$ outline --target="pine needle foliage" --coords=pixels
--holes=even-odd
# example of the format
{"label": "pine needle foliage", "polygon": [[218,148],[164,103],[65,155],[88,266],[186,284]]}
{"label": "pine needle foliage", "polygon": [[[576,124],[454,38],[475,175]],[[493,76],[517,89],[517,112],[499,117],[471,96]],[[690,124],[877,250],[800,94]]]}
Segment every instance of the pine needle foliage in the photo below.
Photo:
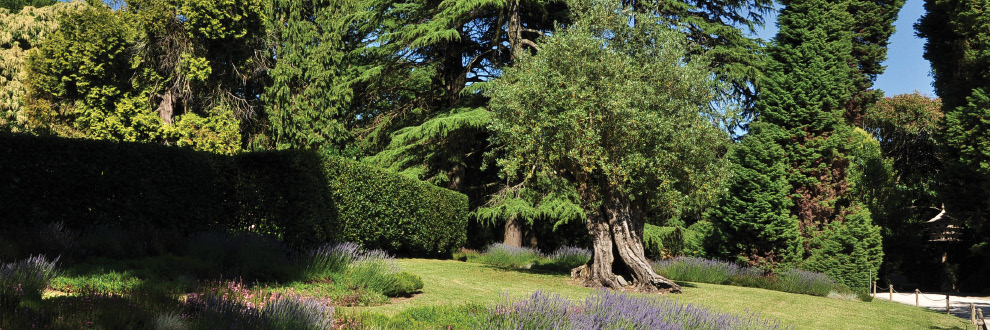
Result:
{"label": "pine needle foliage", "polygon": [[[849,170],[853,158],[850,143],[855,134],[844,118],[846,106],[857,92],[853,34],[855,23],[847,2],[811,1],[785,1],[779,20],[780,29],[773,46],[769,49],[770,63],[756,107],[759,113],[755,129],[734,152],[738,164],[730,191],[748,197],[728,197],[717,211],[716,226],[736,244],[722,251],[758,265],[765,264],[773,268],[792,261],[809,270],[841,272],[836,277],[851,287],[866,288],[859,275],[875,272],[881,259],[879,229],[873,225],[868,212],[850,195]],[[830,258],[853,262],[842,270],[828,269]],[[771,243],[762,247],[759,242]]]}
{"label": "pine needle foliage", "polygon": [[267,10],[267,27],[272,36],[270,41],[275,57],[275,67],[269,72],[273,83],[267,87],[264,98],[276,148],[293,148],[340,150],[353,138],[347,127],[349,108],[352,95],[350,71],[345,69],[347,33],[350,23],[349,15],[358,9],[358,1],[271,1]]}

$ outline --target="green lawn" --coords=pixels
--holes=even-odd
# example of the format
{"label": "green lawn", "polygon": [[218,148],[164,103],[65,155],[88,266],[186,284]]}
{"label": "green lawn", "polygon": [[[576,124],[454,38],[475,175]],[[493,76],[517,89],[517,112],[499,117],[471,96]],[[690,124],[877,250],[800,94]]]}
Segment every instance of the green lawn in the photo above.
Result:
{"label": "green lawn", "polygon": [[[710,306],[719,311],[739,313],[755,312],[767,317],[774,317],[799,329],[965,329],[968,321],[912,306],[877,300],[873,302],[848,301],[750,288],[707,284],[681,283],[685,286],[683,294],[674,294],[667,297],[692,303]],[[583,298],[593,290],[573,284],[568,276],[543,274],[521,271],[496,269],[480,264],[446,260],[404,259],[397,262],[403,270],[421,276],[425,284],[423,292],[411,298],[396,299],[390,304],[376,307],[352,308],[347,310],[393,315],[410,307],[441,305],[460,305],[471,303],[489,305],[501,300],[500,294],[506,293],[513,297],[525,296],[537,289],[557,293],[570,298]]]}

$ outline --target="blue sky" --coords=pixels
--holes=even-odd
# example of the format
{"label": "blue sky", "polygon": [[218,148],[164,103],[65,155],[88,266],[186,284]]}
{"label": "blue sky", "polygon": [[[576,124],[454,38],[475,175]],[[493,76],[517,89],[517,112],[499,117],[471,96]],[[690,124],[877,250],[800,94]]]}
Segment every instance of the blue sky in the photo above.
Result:
{"label": "blue sky", "polygon": [[[878,77],[875,87],[884,91],[886,95],[890,96],[918,91],[929,96],[934,96],[930,71],[930,64],[923,57],[924,40],[916,37],[913,25],[924,13],[924,0],[907,0],[899,15],[898,19],[895,23],[896,30],[890,41],[888,52],[888,60],[884,63],[887,67],[884,74]],[[757,32],[762,39],[771,40],[777,32],[775,13],[773,17],[767,17],[767,28]]]}

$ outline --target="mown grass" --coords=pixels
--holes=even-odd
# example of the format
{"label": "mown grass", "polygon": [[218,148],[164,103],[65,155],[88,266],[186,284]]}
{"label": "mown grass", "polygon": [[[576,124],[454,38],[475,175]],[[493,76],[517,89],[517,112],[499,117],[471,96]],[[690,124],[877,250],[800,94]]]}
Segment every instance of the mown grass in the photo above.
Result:
{"label": "mown grass", "polygon": [[[792,325],[797,329],[965,329],[967,322],[959,318],[912,306],[880,300],[869,302],[844,300],[742,287],[684,282],[684,293],[668,296],[685,302],[709,306],[721,312],[740,313],[758,313],[763,317],[777,318],[784,324]],[[391,304],[379,306],[347,308],[342,310],[352,313],[380,314],[378,317],[398,315],[405,318],[408,314],[402,312],[411,308],[420,309],[436,306],[462,306],[467,304],[491,306],[505,299],[499,295],[505,293],[514,298],[524,297],[537,290],[556,293],[571,299],[582,299],[594,290],[579,286],[566,276],[526,271],[500,269],[480,264],[446,260],[403,259],[396,262],[403,270],[421,276],[425,284],[423,292],[411,298],[393,299]]]}

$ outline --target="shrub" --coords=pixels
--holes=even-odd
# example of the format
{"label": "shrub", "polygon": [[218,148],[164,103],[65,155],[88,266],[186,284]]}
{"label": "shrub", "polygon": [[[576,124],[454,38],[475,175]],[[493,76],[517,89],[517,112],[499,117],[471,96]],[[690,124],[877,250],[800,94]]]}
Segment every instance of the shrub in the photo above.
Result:
{"label": "shrub", "polygon": [[505,268],[528,269],[536,262],[541,259],[540,252],[534,249],[510,246],[500,243],[495,243],[488,246],[485,253],[481,257],[479,261],[485,264],[497,267]]}
{"label": "shrub", "polygon": [[318,301],[304,299],[285,297],[264,306],[262,310],[262,317],[268,320],[268,329],[279,330],[328,330],[333,328],[333,308],[326,305]]}
{"label": "shrub", "polygon": [[258,304],[245,302],[245,294],[231,293],[219,294],[222,290],[202,297],[194,296],[187,301],[187,311],[195,317],[195,329],[299,329],[303,330],[310,329],[320,330],[327,329],[332,329],[334,309],[324,302],[293,295],[271,295],[268,300]]}
{"label": "shrub", "polygon": [[394,275],[395,281],[392,286],[387,289],[384,293],[385,295],[390,297],[409,296],[414,293],[418,292],[425,286],[422,280],[419,276],[405,272],[401,272]]}
{"label": "shrub", "polygon": [[333,240],[354,242],[371,249],[382,249],[406,256],[448,256],[465,244],[468,215],[468,201],[465,195],[392,173],[361,163],[341,158],[327,157],[324,163],[327,170],[328,186],[336,204],[337,216],[333,227],[339,229]]}
{"label": "shrub", "polygon": [[840,289],[840,285],[833,280],[828,275],[797,269],[788,269],[778,274],[777,286],[776,290],[785,292],[800,293],[818,296],[828,296],[831,291],[849,291]]}
{"label": "shrub", "polygon": [[369,250],[360,254],[357,260],[352,263],[346,273],[346,283],[354,289],[361,288],[366,288],[382,294],[391,290],[396,285],[398,270],[394,263],[394,259],[385,252],[381,250]]}
{"label": "shrub", "polygon": [[744,268],[732,263],[722,261],[691,257],[681,257],[673,259],[663,260],[655,263],[654,267],[657,272],[664,276],[675,280],[717,284],[728,284],[734,277],[738,276],[745,271]]}
{"label": "shrub", "polygon": [[[228,156],[160,145],[0,134],[0,201],[0,213],[10,220],[0,224],[0,232],[16,234],[33,225],[65,221],[65,228],[78,230],[94,225],[104,225],[108,228],[157,228],[186,235],[209,230],[249,230],[278,237],[291,247],[299,248],[331,240],[356,242],[370,248],[378,248],[410,256],[447,256],[465,243],[468,205],[465,195],[347,159],[299,150],[251,153]],[[14,248],[4,245],[3,253]]]}
{"label": "shrub", "polygon": [[179,314],[171,313],[167,313],[165,314],[159,315],[154,318],[152,323],[155,330],[185,330],[189,328],[189,327]]}
{"label": "shrub", "polygon": [[47,260],[44,256],[38,255],[16,262],[3,265],[0,269],[0,308],[11,308],[15,307],[24,299],[40,300],[43,292],[47,287],[50,281],[57,276],[59,272],[56,266],[58,257],[51,261]]}
{"label": "shrub", "polygon": [[573,304],[556,294],[548,294],[537,291],[527,299],[519,301],[506,300],[492,308],[479,328],[500,329],[789,329],[778,321],[767,319],[761,319],[757,314],[739,315],[715,312],[709,309],[691,304],[683,304],[673,299],[656,298],[632,295],[609,291],[600,291],[590,296],[582,302]]}
{"label": "shrub", "polygon": [[644,228],[644,244],[645,254],[648,258],[655,259],[662,259],[679,256],[704,256],[704,242],[707,236],[711,235],[711,223],[704,221],[700,221],[687,228],[676,226],[658,226],[646,224]]}
{"label": "shrub", "polygon": [[797,269],[787,269],[775,274],[768,274],[757,268],[740,266],[736,264],[723,261],[689,257],[682,257],[655,262],[654,267],[657,273],[676,281],[683,281],[753,287],[771,290],[820,296],[828,296],[832,294],[848,294],[852,293],[847,287],[831,279],[828,275]]}
{"label": "shrub", "polygon": [[349,243],[329,243],[310,251],[308,257],[305,261],[303,276],[305,280],[309,281],[320,280],[329,278],[334,274],[339,274],[344,272],[350,264],[359,258],[362,249],[356,244],[347,242]]}
{"label": "shrub", "polygon": [[537,264],[538,269],[543,269],[563,272],[567,272],[579,266],[586,264],[591,258],[591,251],[584,248],[566,246],[557,249],[556,251],[548,256],[545,261],[542,261]]}

